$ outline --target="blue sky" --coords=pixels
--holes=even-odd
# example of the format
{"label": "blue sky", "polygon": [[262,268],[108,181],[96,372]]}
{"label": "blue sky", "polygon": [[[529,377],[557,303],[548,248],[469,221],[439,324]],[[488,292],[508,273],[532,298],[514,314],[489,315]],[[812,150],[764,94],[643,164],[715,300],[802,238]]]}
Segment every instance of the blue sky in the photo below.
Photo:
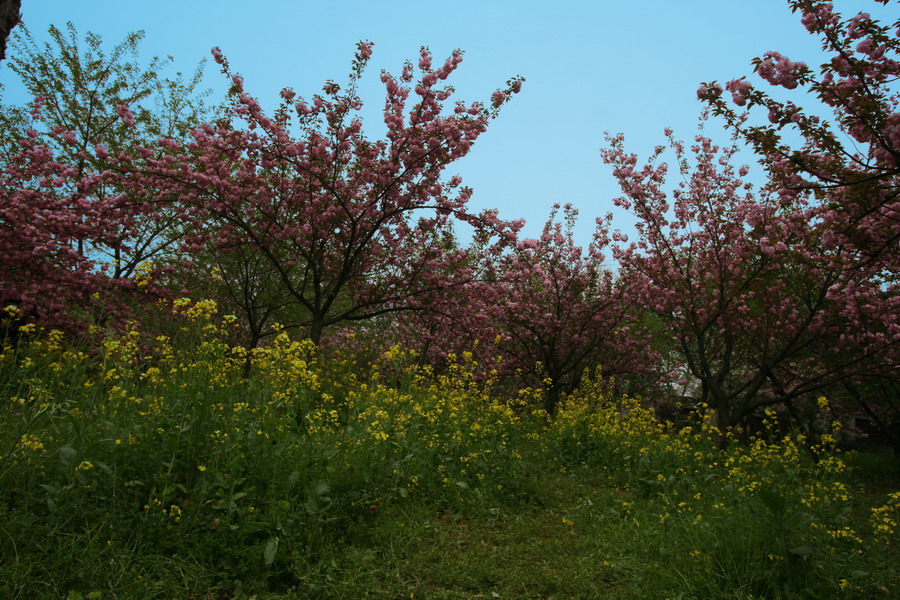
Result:
{"label": "blue sky", "polygon": [[[23,0],[23,19],[37,41],[47,40],[47,27],[72,21],[81,33],[93,30],[111,47],[131,31],[145,29],[142,57],[173,55],[176,68],[189,73],[214,45],[222,48],[233,69],[245,76],[247,90],[271,107],[279,90],[287,85],[306,98],[319,90],[326,79],[345,80],[357,40],[368,39],[376,45],[362,92],[368,134],[374,138],[383,131],[378,110],[384,99],[378,75],[382,68],[397,73],[405,60],[416,58],[420,46],[427,44],[440,62],[456,47],[466,51],[464,62],[451,80],[461,100],[485,100],[512,75],[526,77],[524,88],[476,144],[470,155],[450,167],[446,175],[458,174],[474,191],[472,208],[498,208],[502,217],[527,219],[526,235],[538,235],[553,202],[572,202],[581,212],[578,240],[588,243],[595,216],[612,211],[618,227],[629,233],[632,220],[611,204],[619,189],[599,154],[604,131],[625,133],[628,148],[644,157],[663,140],[663,128],[672,127],[680,138],[693,137],[701,107],[695,96],[700,81],[725,81],[750,73],[751,58],[775,49],[798,61],[820,62],[819,42],[805,31],[784,0],[725,0],[559,1],[553,2],[470,0],[442,3],[425,0],[381,2],[349,0],[333,3],[280,0],[261,0],[251,3],[222,0],[163,0],[135,3],[109,0]],[[6,102],[25,101],[6,62],[0,65],[0,82],[7,86]],[[211,59],[206,70],[206,83],[219,98],[227,86]],[[836,2],[837,9],[853,14],[861,10],[879,14],[873,1]]]}

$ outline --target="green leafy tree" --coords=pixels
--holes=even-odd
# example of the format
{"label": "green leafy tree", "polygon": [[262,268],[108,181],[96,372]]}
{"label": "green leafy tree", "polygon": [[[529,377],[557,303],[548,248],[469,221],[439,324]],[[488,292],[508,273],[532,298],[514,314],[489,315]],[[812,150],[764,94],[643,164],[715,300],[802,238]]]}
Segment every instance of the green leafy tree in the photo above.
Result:
{"label": "green leafy tree", "polygon": [[10,157],[19,151],[19,141],[37,133],[52,151],[56,160],[74,169],[73,182],[96,177],[89,193],[72,186],[61,189],[59,193],[94,201],[120,193],[121,227],[116,240],[84,238],[77,241],[77,251],[106,265],[112,279],[130,278],[140,264],[177,252],[184,233],[181,221],[159,203],[148,202],[154,190],[135,190],[122,175],[140,164],[120,164],[117,156],[135,145],[154,147],[158,138],[184,139],[190,130],[211,116],[212,112],[205,102],[209,92],[199,90],[202,77],[203,61],[188,79],[179,72],[172,79],[161,75],[174,59],[153,57],[145,67],[139,60],[139,45],[144,36],[143,30],[128,34],[124,40],[107,52],[99,35],[89,32],[82,38],[71,22],[64,31],[52,26],[48,29],[50,41],[39,46],[25,26],[21,26],[13,39],[10,66],[34,100],[28,107],[3,106],[0,145],[5,156]]}

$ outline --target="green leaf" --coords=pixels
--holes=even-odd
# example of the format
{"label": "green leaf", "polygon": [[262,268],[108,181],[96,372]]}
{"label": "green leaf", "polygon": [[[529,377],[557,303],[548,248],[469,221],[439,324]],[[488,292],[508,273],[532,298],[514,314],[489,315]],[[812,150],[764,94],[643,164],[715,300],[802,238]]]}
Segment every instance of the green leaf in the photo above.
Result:
{"label": "green leaf", "polygon": [[40,487],[44,489],[49,495],[55,495],[59,494],[60,490],[57,488],[49,484],[38,484],[39,486]]}
{"label": "green leaf", "polygon": [[102,462],[97,460],[92,460],[93,464],[105,473],[112,476],[113,472],[112,469],[106,464]]}
{"label": "green leaf", "polygon": [[264,551],[264,561],[267,566],[273,564],[276,556],[279,544],[279,539],[276,535],[276,537],[271,537],[266,543]]}
{"label": "green leaf", "polygon": [[330,507],[332,500],[328,495],[330,492],[330,488],[327,483],[321,482],[307,491],[307,501],[305,505],[306,510],[311,514],[317,514],[325,511]]}
{"label": "green leaf", "polygon": [[71,447],[65,446],[59,449],[59,455],[61,460],[64,465],[70,468],[74,468],[75,462],[77,459],[77,451]]}

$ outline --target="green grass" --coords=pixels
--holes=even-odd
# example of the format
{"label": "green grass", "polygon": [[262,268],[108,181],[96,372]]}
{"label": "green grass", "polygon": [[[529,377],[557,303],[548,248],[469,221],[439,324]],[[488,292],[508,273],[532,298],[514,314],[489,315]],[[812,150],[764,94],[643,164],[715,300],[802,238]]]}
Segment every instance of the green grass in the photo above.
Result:
{"label": "green grass", "polygon": [[525,389],[513,402],[495,392],[494,382],[479,380],[464,359],[441,374],[417,368],[397,348],[369,366],[341,356],[319,357],[309,345],[282,337],[255,355],[253,377],[243,380],[244,353],[226,345],[209,307],[176,308],[167,338],[133,331],[81,354],[39,334],[0,356],[0,598],[77,600],[81,598],[218,600],[225,598],[354,598],[686,599],[890,598],[900,586],[900,468],[895,457],[837,456],[819,446],[817,462],[799,437],[716,451],[711,432],[701,427],[675,432],[635,399],[615,398],[602,379],[589,378],[549,422],[533,409],[542,391]]}
{"label": "green grass", "polygon": [[481,597],[488,598],[619,598],[638,597],[649,588],[641,580],[649,565],[638,548],[622,546],[629,534],[620,521],[611,516],[597,515],[585,510],[588,501],[601,504],[619,493],[595,482],[586,483],[568,475],[548,475],[541,479],[541,502],[524,506],[482,508],[477,515],[457,511],[437,512],[428,505],[399,506],[387,510],[371,530],[367,544],[349,549],[347,565],[353,565],[354,575],[332,586],[336,598],[425,598],[448,599]]}

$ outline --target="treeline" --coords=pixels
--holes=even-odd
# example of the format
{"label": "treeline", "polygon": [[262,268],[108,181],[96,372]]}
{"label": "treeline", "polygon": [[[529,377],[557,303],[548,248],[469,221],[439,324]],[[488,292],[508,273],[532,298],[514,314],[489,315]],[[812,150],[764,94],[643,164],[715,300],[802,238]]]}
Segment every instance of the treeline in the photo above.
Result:
{"label": "treeline", "polygon": [[[514,77],[485,101],[459,102],[447,82],[463,58],[458,50],[441,64],[425,49],[397,75],[384,73],[386,137],[372,141],[363,134],[357,85],[373,52],[372,43],[360,42],[346,84],[329,83],[308,99],[284,88],[275,112],[266,113],[217,48],[212,54],[232,86],[222,106],[208,106],[199,68],[191,78],[164,78],[165,61],[137,62],[138,32],[107,53],[97,35],[51,29],[52,44],[40,48],[21,27],[8,60],[35,100],[27,106],[3,106],[0,206],[0,301],[17,320],[7,335],[12,344],[21,325],[36,323],[83,337],[137,320],[147,329],[163,318],[154,300],[173,297],[211,298],[239,320],[234,342],[252,348],[268,342],[281,327],[302,334],[325,350],[356,346],[363,357],[399,344],[438,369],[449,356],[469,352],[485,372],[495,371],[512,386],[543,389],[543,408],[552,415],[562,397],[574,390],[585,372],[600,368],[625,391],[642,396],[674,414],[684,396],[712,407],[722,432],[745,423],[763,408],[776,407],[805,427],[863,413],[898,447],[900,304],[897,267],[900,232],[900,112],[896,112],[900,23],[882,24],[863,13],[846,19],[818,0],[790,0],[810,34],[818,38],[831,59],[816,69],[771,51],[753,61],[760,85],[743,78],[700,86],[705,118],[723,119],[734,135],[724,146],[700,134],[689,143],[670,137],[644,164],[626,150],[623,135],[609,137],[602,154],[624,194],[614,201],[637,217],[637,238],[629,241],[601,217],[590,245],[580,248],[573,239],[574,208],[557,203],[539,239],[523,239],[520,221],[503,221],[496,211],[473,212],[467,205],[472,191],[445,171],[467,153],[524,82]],[[734,163],[740,145],[752,146],[769,178],[761,188],[747,182],[748,167]],[[769,96],[763,84],[795,91],[793,97],[814,104],[812,112]],[[458,220],[475,227],[472,243],[463,245],[453,231]],[[673,153],[680,183],[667,187],[666,149]],[[813,115],[824,105],[835,112],[830,122]],[[784,142],[785,130],[800,134],[799,147]],[[815,400],[823,394],[831,399],[828,416]]]}

